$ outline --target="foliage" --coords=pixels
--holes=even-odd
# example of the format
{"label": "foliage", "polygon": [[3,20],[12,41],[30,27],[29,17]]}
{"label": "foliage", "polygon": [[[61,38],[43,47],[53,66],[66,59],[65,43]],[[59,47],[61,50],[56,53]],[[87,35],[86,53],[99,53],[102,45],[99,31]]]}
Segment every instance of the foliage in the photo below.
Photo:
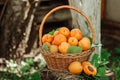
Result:
{"label": "foliage", "polygon": [[90,61],[97,69],[97,75],[95,76],[89,76],[84,73],[80,74],[79,77],[82,78],[86,78],[90,80],[108,80],[108,76],[107,78],[105,75],[107,69],[107,65],[109,62],[110,54],[107,50],[103,49],[102,48],[101,55],[97,54],[95,54],[93,55],[91,60]]}
{"label": "foliage", "polygon": [[83,73],[79,75],[78,74],[79,78],[83,79],[92,80],[110,80],[105,76],[94,76],[96,77],[92,76],[89,76],[84,73]]}
{"label": "foliage", "polygon": [[104,60],[109,61],[111,54],[108,50],[102,48],[101,53],[101,59]]}
{"label": "foliage", "polygon": [[[107,60],[105,61],[110,61],[109,65],[110,63],[110,66],[108,67],[111,67],[109,68],[115,72],[116,79],[119,80],[120,80],[120,55],[119,57],[120,53],[120,47],[116,47],[118,48],[115,48],[114,53],[112,53],[109,51],[105,49],[102,49],[101,56],[101,58]],[[118,55],[113,57],[111,55]],[[110,56],[111,56],[111,57],[110,58]]]}
{"label": "foliage", "polygon": [[54,29],[48,33],[51,35],[54,35],[54,32],[59,30],[61,28],[58,28],[54,30]]}
{"label": "foliage", "polygon": [[116,63],[117,62],[113,62],[111,68],[115,73],[116,77],[116,80],[120,80],[120,62]]}
{"label": "foliage", "polygon": [[116,48],[115,49],[116,53],[119,54],[120,54],[120,47]]}
{"label": "foliage", "polygon": [[[20,62],[22,63],[18,64],[14,61],[12,60],[6,62],[7,64],[7,68],[6,66],[7,72],[5,73],[0,73],[0,78],[3,78],[3,80],[40,80],[40,70],[47,65],[44,64],[46,64],[44,60],[42,60],[42,58],[41,54],[39,55],[35,58],[34,59],[32,58],[28,58]],[[37,58],[37,61],[36,59]]]}
{"label": "foliage", "polygon": [[[115,72],[116,78],[118,80],[120,80],[120,56],[116,56],[111,59],[112,63],[111,62],[112,66],[110,68]],[[116,48],[115,49],[116,55],[120,55],[120,47]]]}
{"label": "foliage", "polygon": [[55,31],[56,30],[53,30],[48,33],[51,35],[53,35]]}
{"label": "foliage", "polygon": [[[116,47],[118,48],[115,48],[114,53],[112,51],[112,53],[109,51],[105,49],[102,49],[101,56],[102,59],[108,61],[110,61],[110,66],[109,66],[111,70],[113,70],[115,73],[116,79],[119,80],[120,80],[120,55],[119,57],[120,53],[120,47]],[[117,55],[117,56],[112,57],[111,55]],[[111,56],[111,59],[110,57]]]}
{"label": "foliage", "polygon": [[70,46],[68,49],[68,53],[81,53],[82,51],[82,47],[78,46]]}
{"label": "foliage", "polygon": [[47,50],[45,51],[50,51],[50,50],[47,43],[43,44],[43,49]]}
{"label": "foliage", "polygon": [[0,74],[0,78],[2,78],[2,80],[40,80],[40,72],[35,72],[31,74],[30,73],[26,75],[24,75],[20,77],[14,73],[4,73]]}

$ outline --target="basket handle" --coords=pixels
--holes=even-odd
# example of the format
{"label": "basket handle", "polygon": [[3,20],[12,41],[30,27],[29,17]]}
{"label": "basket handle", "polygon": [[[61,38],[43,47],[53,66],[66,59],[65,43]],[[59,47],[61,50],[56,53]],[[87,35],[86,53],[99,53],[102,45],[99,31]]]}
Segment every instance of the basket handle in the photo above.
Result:
{"label": "basket handle", "polygon": [[90,20],[85,13],[80,10],[79,10],[74,7],[66,5],[62,5],[64,6],[59,6],[53,9],[46,14],[41,23],[39,30],[39,34],[40,46],[42,46],[42,33],[44,25],[49,16],[56,11],[57,11],[64,8],[71,9],[79,13],[83,16],[84,16],[84,17],[86,20],[89,26],[92,33],[92,43],[94,43],[94,38],[95,38],[93,26],[91,22],[90,21]]}

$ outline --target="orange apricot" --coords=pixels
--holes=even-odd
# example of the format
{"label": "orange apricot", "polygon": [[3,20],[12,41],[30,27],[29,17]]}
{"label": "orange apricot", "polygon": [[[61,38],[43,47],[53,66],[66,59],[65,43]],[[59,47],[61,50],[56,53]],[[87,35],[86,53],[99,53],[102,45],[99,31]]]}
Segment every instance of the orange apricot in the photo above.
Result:
{"label": "orange apricot", "polygon": [[59,33],[64,35],[64,36],[68,37],[70,33],[70,30],[66,27],[62,27],[59,29]]}
{"label": "orange apricot", "polygon": [[58,46],[56,45],[51,45],[50,48],[50,52],[54,53],[58,53]]}
{"label": "orange apricot", "polygon": [[83,68],[85,65],[92,65],[89,61],[85,61],[83,62],[82,63]]}
{"label": "orange apricot", "polygon": [[70,45],[77,46],[78,42],[79,41],[75,38],[77,37],[69,37],[68,42]]}
{"label": "orange apricot", "polygon": [[62,42],[59,46],[58,48],[60,53],[65,54],[67,53],[68,49],[70,46],[71,45],[66,42]]}
{"label": "orange apricot", "polygon": [[76,37],[78,39],[76,40],[81,40],[82,38],[82,32],[78,29],[72,29],[70,33],[71,38],[72,37]]}
{"label": "orange apricot", "polygon": [[75,61],[71,63],[70,64],[68,68],[69,71],[73,74],[80,74],[82,72],[83,68],[80,62],[76,61]]}
{"label": "orange apricot", "polygon": [[52,43],[53,44],[58,46],[59,45],[63,42],[66,42],[67,40],[67,39],[64,35],[60,34],[59,34],[55,36],[54,35],[54,39]]}
{"label": "orange apricot", "polygon": [[97,73],[96,67],[91,64],[88,64],[83,66],[83,70],[85,74],[95,76]]}
{"label": "orange apricot", "polygon": [[43,43],[47,42],[51,43],[53,40],[53,36],[49,34],[45,34],[44,36],[43,34],[42,41]]}
{"label": "orange apricot", "polygon": [[55,35],[59,34],[59,31],[55,31],[53,35],[53,36],[57,36]]}
{"label": "orange apricot", "polygon": [[85,37],[83,38],[78,42],[78,46],[81,46],[83,50],[87,50],[90,49],[90,42],[89,38]]}

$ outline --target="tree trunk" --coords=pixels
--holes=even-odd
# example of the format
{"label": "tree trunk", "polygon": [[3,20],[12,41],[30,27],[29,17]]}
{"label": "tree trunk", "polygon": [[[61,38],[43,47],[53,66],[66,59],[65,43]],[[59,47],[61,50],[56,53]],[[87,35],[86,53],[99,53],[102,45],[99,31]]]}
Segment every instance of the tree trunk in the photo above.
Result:
{"label": "tree trunk", "polygon": [[[1,43],[0,48],[1,54],[0,52],[0,57],[15,58],[17,58],[21,56],[25,53],[27,52],[25,51],[30,52],[31,48],[32,48],[33,44],[35,41],[37,33],[36,28],[38,26],[33,25],[33,23],[36,24],[32,21],[34,21],[34,14],[39,3],[39,0],[8,0],[8,2],[6,6],[6,9],[3,16],[2,17],[0,27],[0,41]],[[30,35],[35,35],[32,38],[32,40],[28,40],[31,39]],[[32,42],[31,43],[31,44],[28,43]]]}
{"label": "tree trunk", "polygon": [[[101,4],[101,0],[69,0],[69,3],[70,5],[75,7],[81,10],[88,16],[91,21],[92,22],[95,34],[95,43],[100,44],[101,44],[101,40],[100,25],[100,16]],[[71,11],[72,12],[73,22],[74,27],[76,27],[80,28],[83,33],[83,35],[88,36],[89,35],[90,37],[91,33],[88,27],[88,25],[87,25],[85,20],[82,16],[75,12]],[[100,53],[101,49],[101,47],[97,47],[95,51],[95,53]],[[81,26],[78,26],[79,25]]]}

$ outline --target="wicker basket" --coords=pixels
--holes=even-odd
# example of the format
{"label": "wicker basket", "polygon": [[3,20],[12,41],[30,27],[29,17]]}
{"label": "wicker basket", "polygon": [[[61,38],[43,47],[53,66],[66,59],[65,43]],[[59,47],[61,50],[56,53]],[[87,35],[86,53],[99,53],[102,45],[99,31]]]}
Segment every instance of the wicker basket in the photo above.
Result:
{"label": "wicker basket", "polygon": [[82,61],[87,61],[89,57],[94,50],[94,48],[92,48],[86,51],[81,52],[83,53],[77,54],[63,54],[57,53],[59,54],[53,54],[49,52],[44,50],[42,47],[42,41],[41,43],[43,28],[45,23],[48,17],[53,13],[58,10],[65,8],[70,9],[76,11],[82,15],[86,20],[89,26],[92,33],[92,43],[94,43],[94,31],[91,23],[87,16],[82,11],[70,6],[64,5],[63,6],[59,6],[53,9],[49,12],[46,14],[41,23],[39,31],[40,46],[40,50],[43,55],[45,60],[46,60],[48,68],[52,70],[66,72],[68,71],[68,67],[71,62],[75,61],[84,62]]}

